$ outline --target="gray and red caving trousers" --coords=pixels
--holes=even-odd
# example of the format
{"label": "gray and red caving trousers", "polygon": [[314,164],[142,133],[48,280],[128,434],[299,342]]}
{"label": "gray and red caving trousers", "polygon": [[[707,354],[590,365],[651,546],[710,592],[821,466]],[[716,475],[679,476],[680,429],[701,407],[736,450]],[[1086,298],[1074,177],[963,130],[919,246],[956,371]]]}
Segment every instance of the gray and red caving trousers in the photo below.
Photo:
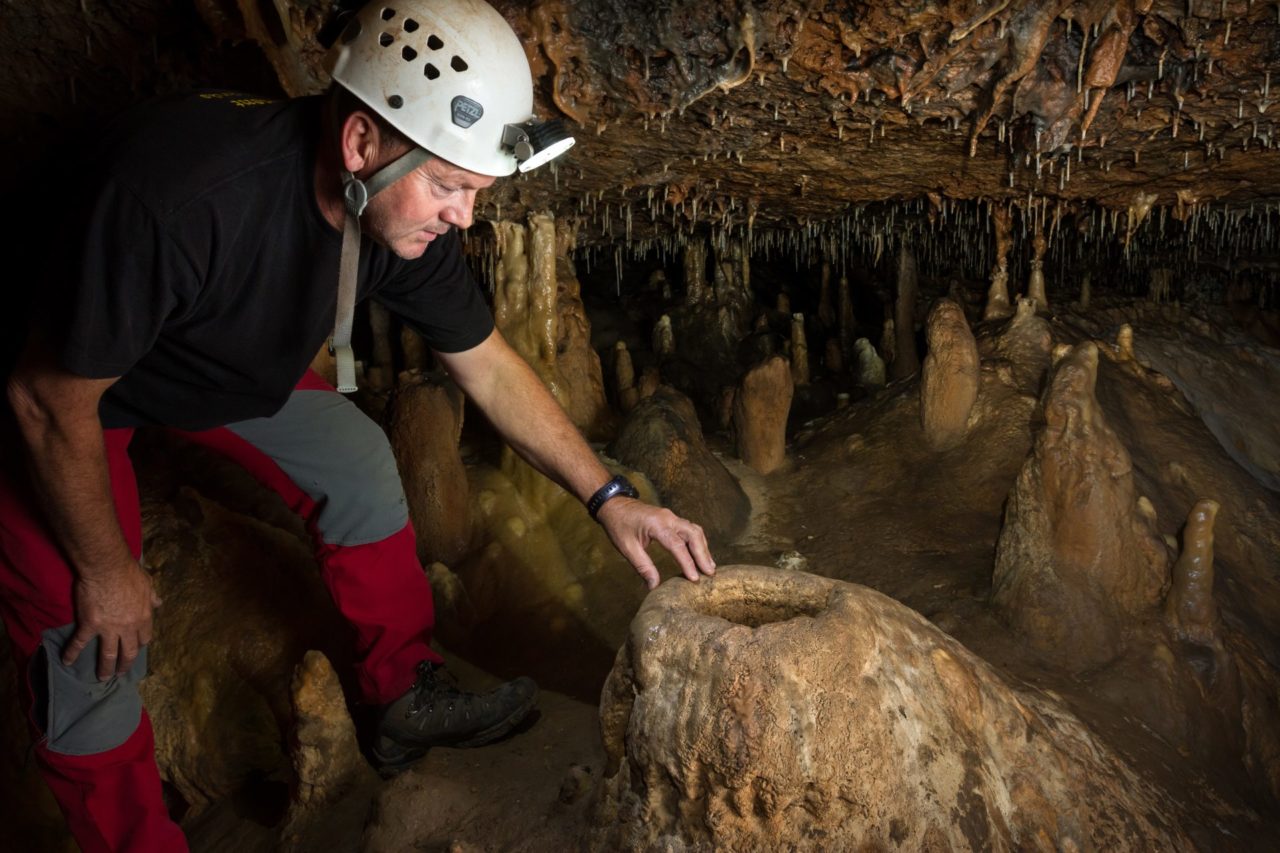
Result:
{"label": "gray and red caving trousers", "polygon": [[[429,647],[433,618],[431,591],[420,564],[394,459],[382,430],[314,373],[307,373],[278,414],[182,436],[232,458],[278,494],[307,522],[324,580],[339,610],[354,628],[362,701],[386,704],[410,689],[420,660],[441,660]],[[183,834],[167,815],[154,756],[153,734],[137,688],[146,668],[145,648],[130,673],[100,683],[96,676],[98,650],[96,638],[71,667],[61,664],[62,647],[74,631],[73,572],[42,516],[17,453],[5,451],[0,473],[0,613],[22,675],[23,697],[34,730],[36,759],[84,853],[186,850]],[[137,485],[127,451],[132,429],[112,429],[104,432],[112,491],[121,528],[136,559],[141,557],[141,522]]]}

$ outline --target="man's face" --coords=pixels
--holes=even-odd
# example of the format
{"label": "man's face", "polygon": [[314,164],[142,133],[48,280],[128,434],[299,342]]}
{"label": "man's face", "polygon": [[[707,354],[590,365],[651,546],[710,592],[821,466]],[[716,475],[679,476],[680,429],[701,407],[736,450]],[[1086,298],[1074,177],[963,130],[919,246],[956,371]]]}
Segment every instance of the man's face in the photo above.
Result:
{"label": "man's face", "polygon": [[477,174],[435,157],[390,185],[371,199],[362,218],[362,231],[403,259],[415,259],[421,256],[433,240],[453,227],[465,229],[471,225],[476,193],[494,184],[494,177]]}

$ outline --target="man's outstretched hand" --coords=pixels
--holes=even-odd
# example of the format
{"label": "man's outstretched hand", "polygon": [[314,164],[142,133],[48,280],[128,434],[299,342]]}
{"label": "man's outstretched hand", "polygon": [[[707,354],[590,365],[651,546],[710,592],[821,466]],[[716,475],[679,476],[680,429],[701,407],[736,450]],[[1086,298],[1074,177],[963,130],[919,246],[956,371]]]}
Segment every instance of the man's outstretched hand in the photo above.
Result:
{"label": "man's outstretched hand", "polygon": [[653,506],[632,498],[616,497],[604,503],[597,514],[597,518],[620,553],[629,560],[650,589],[656,588],[660,580],[658,570],[646,551],[648,544],[657,541],[673,555],[687,580],[697,582],[701,575],[714,575],[715,567],[703,529],[698,525],[684,519],[667,509]]}

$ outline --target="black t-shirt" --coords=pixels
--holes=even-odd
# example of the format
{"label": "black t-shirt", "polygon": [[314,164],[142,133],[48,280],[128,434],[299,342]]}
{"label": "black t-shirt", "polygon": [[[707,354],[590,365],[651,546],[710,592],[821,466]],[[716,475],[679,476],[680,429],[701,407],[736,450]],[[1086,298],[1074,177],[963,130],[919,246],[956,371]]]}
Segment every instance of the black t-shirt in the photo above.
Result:
{"label": "black t-shirt", "polygon": [[[212,92],[157,101],[116,124],[89,173],[88,200],[69,239],[64,285],[51,309],[63,365],[73,373],[92,378],[122,377],[104,396],[100,412],[105,427],[163,424],[193,431],[277,412],[333,329],[342,234],[324,221],[314,195],[314,170],[322,104],[321,98],[269,101],[231,93]],[[367,239],[362,239],[358,299],[374,297],[423,334],[432,349],[459,352],[481,343],[493,329],[492,317],[462,259],[459,235],[453,231],[433,242],[421,258],[409,262]]]}

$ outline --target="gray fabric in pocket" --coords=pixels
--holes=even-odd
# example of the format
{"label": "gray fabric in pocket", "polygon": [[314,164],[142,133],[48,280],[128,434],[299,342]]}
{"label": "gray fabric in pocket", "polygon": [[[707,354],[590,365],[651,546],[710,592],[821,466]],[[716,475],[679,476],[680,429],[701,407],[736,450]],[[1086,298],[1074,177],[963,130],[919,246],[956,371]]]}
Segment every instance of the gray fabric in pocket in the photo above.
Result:
{"label": "gray fabric in pocket", "polygon": [[36,707],[43,710],[40,717],[43,724],[47,747],[51,752],[69,755],[86,755],[104,752],[121,745],[135,732],[141,719],[142,702],[137,685],[146,674],[147,648],[142,649],[129,673],[116,676],[106,681],[99,681],[96,673],[100,638],[93,638],[72,666],[65,666],[61,660],[63,648],[76,630],[73,623],[42,632],[42,647],[32,663],[44,670],[31,680],[36,693]]}

